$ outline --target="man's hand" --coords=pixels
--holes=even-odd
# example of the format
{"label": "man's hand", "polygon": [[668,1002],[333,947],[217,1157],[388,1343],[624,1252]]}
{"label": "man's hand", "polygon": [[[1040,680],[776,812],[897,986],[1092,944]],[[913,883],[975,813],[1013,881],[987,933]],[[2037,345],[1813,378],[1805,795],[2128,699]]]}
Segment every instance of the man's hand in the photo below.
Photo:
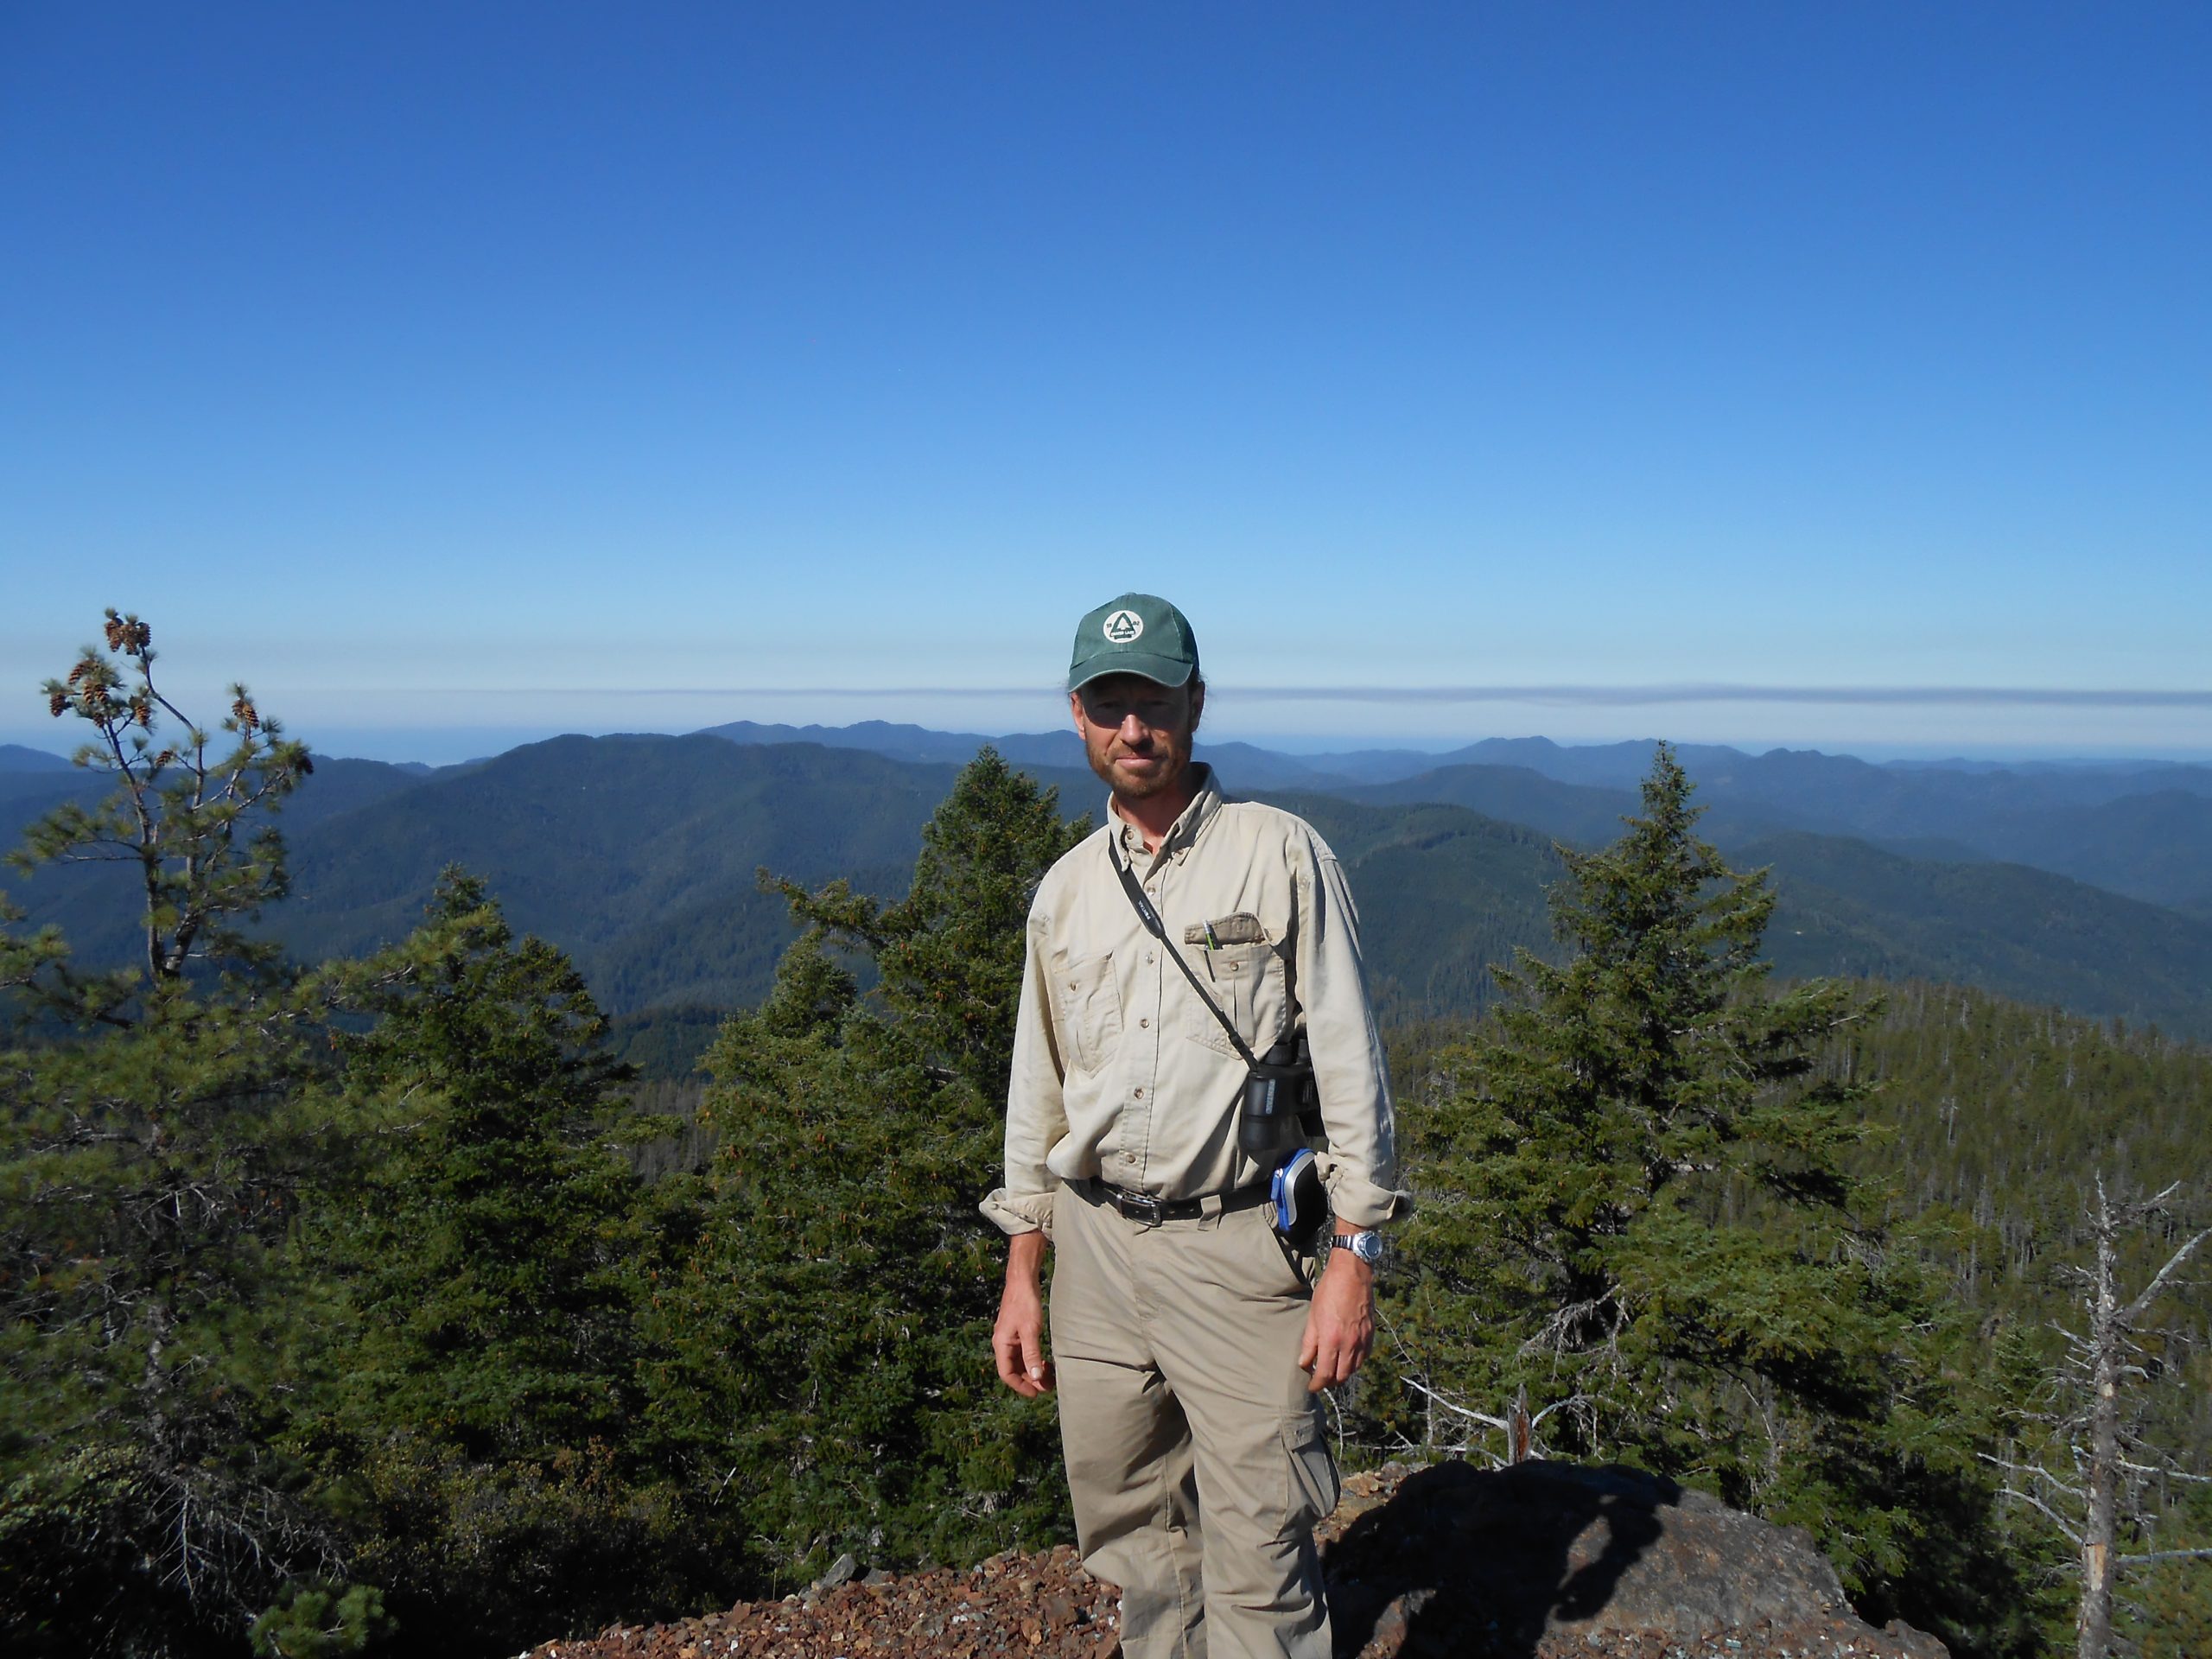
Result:
{"label": "man's hand", "polygon": [[1046,1241],[1044,1232],[1033,1231],[1014,1236],[1010,1240],[1005,1284],[992,1343],[1000,1379],[1023,1398],[1034,1398],[1053,1388],[1052,1367],[1044,1347],[1044,1312],[1040,1287],[1041,1270]]}
{"label": "man's hand", "polygon": [[1332,1249],[1310,1302],[1308,1319],[1299,1357],[1299,1367],[1310,1372],[1309,1392],[1317,1392],[1351,1378],[1364,1362],[1371,1350],[1374,1338],[1374,1268],[1344,1248]]}

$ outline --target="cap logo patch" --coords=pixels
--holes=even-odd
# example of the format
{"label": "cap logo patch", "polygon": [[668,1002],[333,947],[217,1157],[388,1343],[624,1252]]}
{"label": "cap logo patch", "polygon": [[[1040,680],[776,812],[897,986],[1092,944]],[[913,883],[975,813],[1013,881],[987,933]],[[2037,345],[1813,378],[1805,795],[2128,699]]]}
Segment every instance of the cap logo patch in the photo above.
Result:
{"label": "cap logo patch", "polygon": [[1112,643],[1124,645],[1131,644],[1140,639],[1144,630],[1143,620],[1133,610],[1123,608],[1116,611],[1106,618],[1103,626],[1103,636]]}

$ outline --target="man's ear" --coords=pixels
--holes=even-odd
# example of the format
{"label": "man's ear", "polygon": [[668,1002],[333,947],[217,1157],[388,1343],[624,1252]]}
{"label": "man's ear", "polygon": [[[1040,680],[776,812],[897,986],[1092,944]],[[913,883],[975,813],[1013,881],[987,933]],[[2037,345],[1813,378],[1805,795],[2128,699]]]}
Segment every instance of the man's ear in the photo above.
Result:
{"label": "man's ear", "polygon": [[1194,677],[1191,683],[1191,694],[1189,730],[1194,735],[1200,722],[1205,699],[1205,684],[1203,679]]}
{"label": "man's ear", "polygon": [[1068,693],[1068,701],[1070,714],[1077,734],[1082,735],[1087,731],[1087,726],[1080,692],[1072,690]]}

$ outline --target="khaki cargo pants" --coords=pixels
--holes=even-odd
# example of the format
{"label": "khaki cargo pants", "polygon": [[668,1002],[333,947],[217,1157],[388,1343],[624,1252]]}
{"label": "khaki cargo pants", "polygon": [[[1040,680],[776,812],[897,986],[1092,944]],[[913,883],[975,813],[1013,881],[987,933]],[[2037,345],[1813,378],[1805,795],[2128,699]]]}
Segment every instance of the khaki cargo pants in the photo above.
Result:
{"label": "khaki cargo pants", "polygon": [[1082,1557],[1095,1575],[1122,1588],[1122,1651],[1131,1659],[1327,1659],[1332,1647],[1312,1527],[1334,1508],[1339,1490],[1316,1397],[1296,1364],[1310,1293],[1274,1240],[1263,1206],[1155,1224],[1141,1224],[1077,1187],[1056,1194],[1050,1320],[1063,1440]]}

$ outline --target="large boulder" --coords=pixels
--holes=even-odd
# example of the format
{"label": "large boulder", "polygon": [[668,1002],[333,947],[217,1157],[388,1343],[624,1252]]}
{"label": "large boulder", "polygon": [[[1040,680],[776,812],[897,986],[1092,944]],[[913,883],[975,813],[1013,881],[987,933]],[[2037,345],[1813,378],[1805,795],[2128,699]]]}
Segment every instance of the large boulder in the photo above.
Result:
{"label": "large boulder", "polygon": [[1666,1479],[1631,1469],[1535,1462],[1491,1471],[1454,1462],[1351,1483],[1368,1489],[1372,1505],[1351,1517],[1329,1546],[1327,1568],[1338,1652],[1395,1653],[1536,1652],[1573,1637],[1595,1646],[1599,1637],[1628,1633],[1688,1638],[1789,1631],[1829,1637],[1847,1630],[1873,1639],[1859,1650],[1943,1656],[1939,1642],[1901,1626],[1877,1633],[1856,1619],[1832,1566],[1803,1530],[1774,1526]]}

